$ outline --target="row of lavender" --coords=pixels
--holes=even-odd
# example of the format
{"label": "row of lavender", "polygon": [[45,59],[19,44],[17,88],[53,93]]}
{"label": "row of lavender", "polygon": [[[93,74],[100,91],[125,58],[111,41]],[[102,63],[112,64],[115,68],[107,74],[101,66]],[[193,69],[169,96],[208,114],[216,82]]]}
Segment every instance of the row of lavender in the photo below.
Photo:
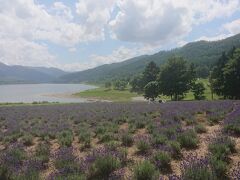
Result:
{"label": "row of lavender", "polygon": [[[76,105],[43,106],[25,107],[4,107],[0,108],[0,123],[2,131],[1,136],[1,140],[7,148],[1,153],[1,167],[0,176],[7,177],[11,175],[11,178],[25,178],[38,179],[41,173],[48,168],[48,162],[50,157],[55,159],[54,164],[56,170],[47,178],[52,179],[97,179],[102,178],[119,179],[126,175],[126,167],[130,168],[133,172],[133,176],[137,179],[148,179],[141,172],[145,169],[156,178],[163,173],[169,174],[168,169],[171,159],[181,159],[181,148],[190,149],[198,148],[198,137],[193,129],[197,125],[196,114],[205,114],[210,123],[217,123],[232,111],[235,112],[238,107],[231,101],[221,101],[211,102],[203,101],[201,102],[174,102],[163,104],[149,104],[141,103],[119,104],[103,103]],[[86,142],[88,152],[86,157],[79,159],[74,155],[72,146],[73,136],[77,134],[80,140]],[[35,137],[40,137],[42,141],[34,155],[29,156],[24,151],[29,144],[24,141],[25,134],[30,134]],[[138,152],[136,156],[146,160],[143,164],[134,164],[134,160],[128,157],[127,148],[133,146],[133,144],[137,146]],[[209,160],[199,160],[193,156],[194,161],[190,160],[195,164],[185,163],[182,167],[182,175],[186,174],[192,166],[198,166],[199,162],[207,165],[207,169],[209,169]],[[61,146],[55,154],[51,155],[50,152],[49,140],[57,138]],[[91,148],[91,140],[97,137],[104,146],[101,148]],[[134,135],[137,129],[146,127],[147,133],[143,135]],[[129,125],[128,129],[119,130],[119,126],[127,121]],[[169,179],[184,179],[184,176],[180,177],[171,175]],[[190,127],[186,129],[182,127],[182,122],[186,122]],[[238,172],[236,168],[232,176],[238,177]],[[231,120],[230,123],[235,122],[235,120]],[[226,119],[224,122],[230,121]]]}

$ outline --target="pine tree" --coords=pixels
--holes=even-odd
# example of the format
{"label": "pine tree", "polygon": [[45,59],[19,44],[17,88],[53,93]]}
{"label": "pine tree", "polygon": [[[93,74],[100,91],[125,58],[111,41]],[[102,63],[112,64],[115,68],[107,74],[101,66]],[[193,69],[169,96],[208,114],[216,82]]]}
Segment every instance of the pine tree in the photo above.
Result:
{"label": "pine tree", "polygon": [[171,99],[178,100],[180,100],[190,89],[193,82],[195,78],[193,66],[192,65],[188,66],[186,61],[183,58],[179,57],[173,57],[168,60],[167,64],[164,65],[160,72],[159,79],[158,77],[159,87],[160,93],[167,96],[171,96]]}

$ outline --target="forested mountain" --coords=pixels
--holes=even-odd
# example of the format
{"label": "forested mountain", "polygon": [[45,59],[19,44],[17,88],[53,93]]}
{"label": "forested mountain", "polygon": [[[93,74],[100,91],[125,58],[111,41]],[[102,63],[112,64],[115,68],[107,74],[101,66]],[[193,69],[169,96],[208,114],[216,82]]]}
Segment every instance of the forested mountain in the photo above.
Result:
{"label": "forested mountain", "polygon": [[63,71],[55,68],[35,67],[28,67],[15,65],[13,66],[9,66],[2,63],[0,63],[0,84],[4,84],[23,83],[46,83],[54,81],[58,77],[63,75],[67,73]]}
{"label": "forested mountain", "polygon": [[178,48],[168,51],[161,51],[155,54],[151,55],[146,55],[130,59],[123,62],[106,65],[104,65],[91,69],[79,72],[71,73],[63,76],[57,81],[62,82],[93,82],[97,82],[104,81],[110,79],[125,78],[131,77],[136,74],[142,71],[147,64],[151,61],[153,61],[158,65],[165,63],[168,58],[174,56],[181,56],[188,61],[193,63],[200,67],[205,67],[209,68],[215,64],[217,60],[221,55],[223,51],[228,52],[233,46],[240,47],[240,34],[233,36],[222,40],[216,41],[203,41],[193,42],[186,45],[180,48]]}

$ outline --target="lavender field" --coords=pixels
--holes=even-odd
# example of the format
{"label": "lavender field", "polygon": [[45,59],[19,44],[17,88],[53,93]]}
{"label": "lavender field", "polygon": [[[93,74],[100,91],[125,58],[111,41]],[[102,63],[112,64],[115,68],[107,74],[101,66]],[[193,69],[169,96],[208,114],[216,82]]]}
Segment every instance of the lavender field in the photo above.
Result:
{"label": "lavender field", "polygon": [[176,180],[180,179],[187,180],[193,180],[240,179],[240,101],[193,101],[191,102],[171,102],[163,104],[131,103],[93,103],[61,105],[31,106],[0,107],[0,179],[32,179],[61,179],[82,180],[129,179],[146,180],[165,179]]}

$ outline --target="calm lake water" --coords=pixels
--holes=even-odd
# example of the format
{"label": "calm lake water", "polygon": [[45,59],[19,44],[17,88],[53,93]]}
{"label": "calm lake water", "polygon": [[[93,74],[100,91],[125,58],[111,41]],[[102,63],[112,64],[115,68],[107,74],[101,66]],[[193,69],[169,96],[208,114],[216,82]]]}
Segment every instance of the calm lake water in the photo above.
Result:
{"label": "calm lake water", "polygon": [[85,102],[88,100],[81,98],[76,98],[69,96],[72,94],[78,92],[96,88],[95,86],[86,85],[82,84],[19,84],[15,85],[0,85],[0,101],[1,103],[6,102],[18,102],[31,103],[35,101],[40,102],[38,101],[59,102]]}

